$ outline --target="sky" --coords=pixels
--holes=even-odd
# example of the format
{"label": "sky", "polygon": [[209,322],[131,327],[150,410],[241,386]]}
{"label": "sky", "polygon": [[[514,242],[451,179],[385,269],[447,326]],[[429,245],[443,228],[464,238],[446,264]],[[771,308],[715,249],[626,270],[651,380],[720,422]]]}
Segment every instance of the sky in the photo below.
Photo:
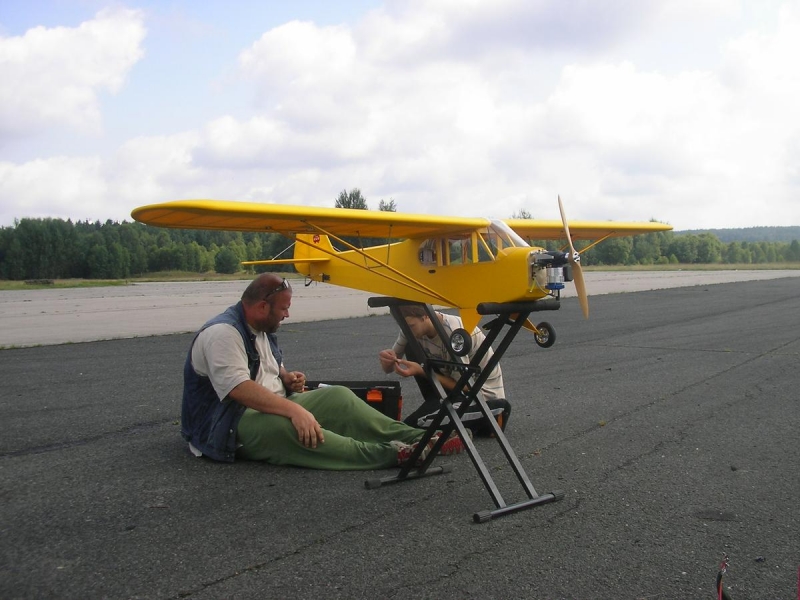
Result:
{"label": "sky", "polygon": [[337,0],[235,0],[198,2],[190,0],[0,0],[0,227],[24,218],[131,221],[130,210],[145,204],[195,198],[332,207],[341,190],[360,189],[370,208],[393,199],[399,212],[508,218],[523,211],[537,219],[559,219],[557,198],[561,196],[569,220],[662,221],[678,230],[800,225],[800,0]]}

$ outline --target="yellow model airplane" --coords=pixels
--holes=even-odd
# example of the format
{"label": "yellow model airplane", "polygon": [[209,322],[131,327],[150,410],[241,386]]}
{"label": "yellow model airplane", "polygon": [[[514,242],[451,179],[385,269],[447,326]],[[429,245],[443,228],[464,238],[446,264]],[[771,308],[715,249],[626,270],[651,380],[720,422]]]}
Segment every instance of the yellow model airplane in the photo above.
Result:
{"label": "yellow model airplane", "polygon": [[[578,254],[572,240],[594,240],[592,246],[608,238],[670,230],[671,226],[659,223],[575,222],[568,224],[560,198],[561,221],[522,219],[491,220],[486,218],[452,217],[363,210],[204,200],[183,200],[139,207],[132,212],[133,218],[146,224],[171,228],[228,230],[282,234],[295,242],[293,258],[254,261],[245,264],[291,264],[311,281],[323,282],[411,301],[459,309],[466,331],[471,331],[481,319],[476,307],[481,303],[509,303],[559,299],[565,281],[574,281],[584,316],[588,318],[588,301]],[[535,325],[529,321],[524,325],[537,335],[537,342],[544,347],[551,345],[555,335],[548,324]],[[552,251],[529,245],[525,240],[567,240],[565,251]],[[382,238],[398,241],[365,247],[350,241]]]}

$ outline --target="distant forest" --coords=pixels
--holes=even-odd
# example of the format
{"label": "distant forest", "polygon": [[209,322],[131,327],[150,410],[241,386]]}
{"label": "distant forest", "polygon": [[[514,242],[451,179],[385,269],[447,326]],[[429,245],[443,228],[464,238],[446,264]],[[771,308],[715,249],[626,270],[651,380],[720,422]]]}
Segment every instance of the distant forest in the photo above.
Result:
{"label": "distant forest", "polygon": [[[279,234],[162,229],[133,222],[75,222],[56,219],[21,219],[12,227],[0,227],[0,279],[13,280],[57,279],[122,279],[166,271],[234,273],[245,270],[241,261],[271,258],[286,250],[291,243]],[[800,262],[800,227],[777,227],[707,232],[664,232],[624,238],[609,239],[582,254],[583,265],[724,264],[758,264]],[[540,242],[536,245],[554,247],[554,243]],[[748,240],[737,239],[737,235],[751,236]],[[293,271],[288,265],[284,270]]]}
{"label": "distant forest", "polygon": [[800,226],[787,226],[779,227],[755,227],[732,229],[715,229],[689,230],[674,232],[678,235],[690,234],[691,235],[699,235],[703,233],[710,233],[714,235],[723,243],[738,242],[785,242],[789,243],[800,238]]}

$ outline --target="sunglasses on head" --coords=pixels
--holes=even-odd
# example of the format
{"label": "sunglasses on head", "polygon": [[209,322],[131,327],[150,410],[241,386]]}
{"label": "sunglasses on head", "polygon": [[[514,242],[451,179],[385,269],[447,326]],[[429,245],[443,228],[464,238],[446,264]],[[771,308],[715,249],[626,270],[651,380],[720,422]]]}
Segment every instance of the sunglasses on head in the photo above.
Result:
{"label": "sunglasses on head", "polygon": [[275,294],[284,290],[290,289],[289,282],[284,278],[279,286],[274,289],[270,291],[264,296],[263,300],[265,300],[271,296]]}

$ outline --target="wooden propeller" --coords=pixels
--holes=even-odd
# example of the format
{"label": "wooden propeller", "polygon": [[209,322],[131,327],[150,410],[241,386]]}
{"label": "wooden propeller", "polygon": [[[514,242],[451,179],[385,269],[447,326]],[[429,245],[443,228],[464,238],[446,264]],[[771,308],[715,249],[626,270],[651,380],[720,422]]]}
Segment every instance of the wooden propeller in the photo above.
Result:
{"label": "wooden propeller", "polygon": [[572,240],[560,195],[559,194],[558,199],[559,208],[564,229],[570,249],[569,261],[573,268],[573,277],[581,308],[585,318],[589,319],[589,313],[588,298],[585,286],[585,283],[580,262],[580,255],[575,249]]}

